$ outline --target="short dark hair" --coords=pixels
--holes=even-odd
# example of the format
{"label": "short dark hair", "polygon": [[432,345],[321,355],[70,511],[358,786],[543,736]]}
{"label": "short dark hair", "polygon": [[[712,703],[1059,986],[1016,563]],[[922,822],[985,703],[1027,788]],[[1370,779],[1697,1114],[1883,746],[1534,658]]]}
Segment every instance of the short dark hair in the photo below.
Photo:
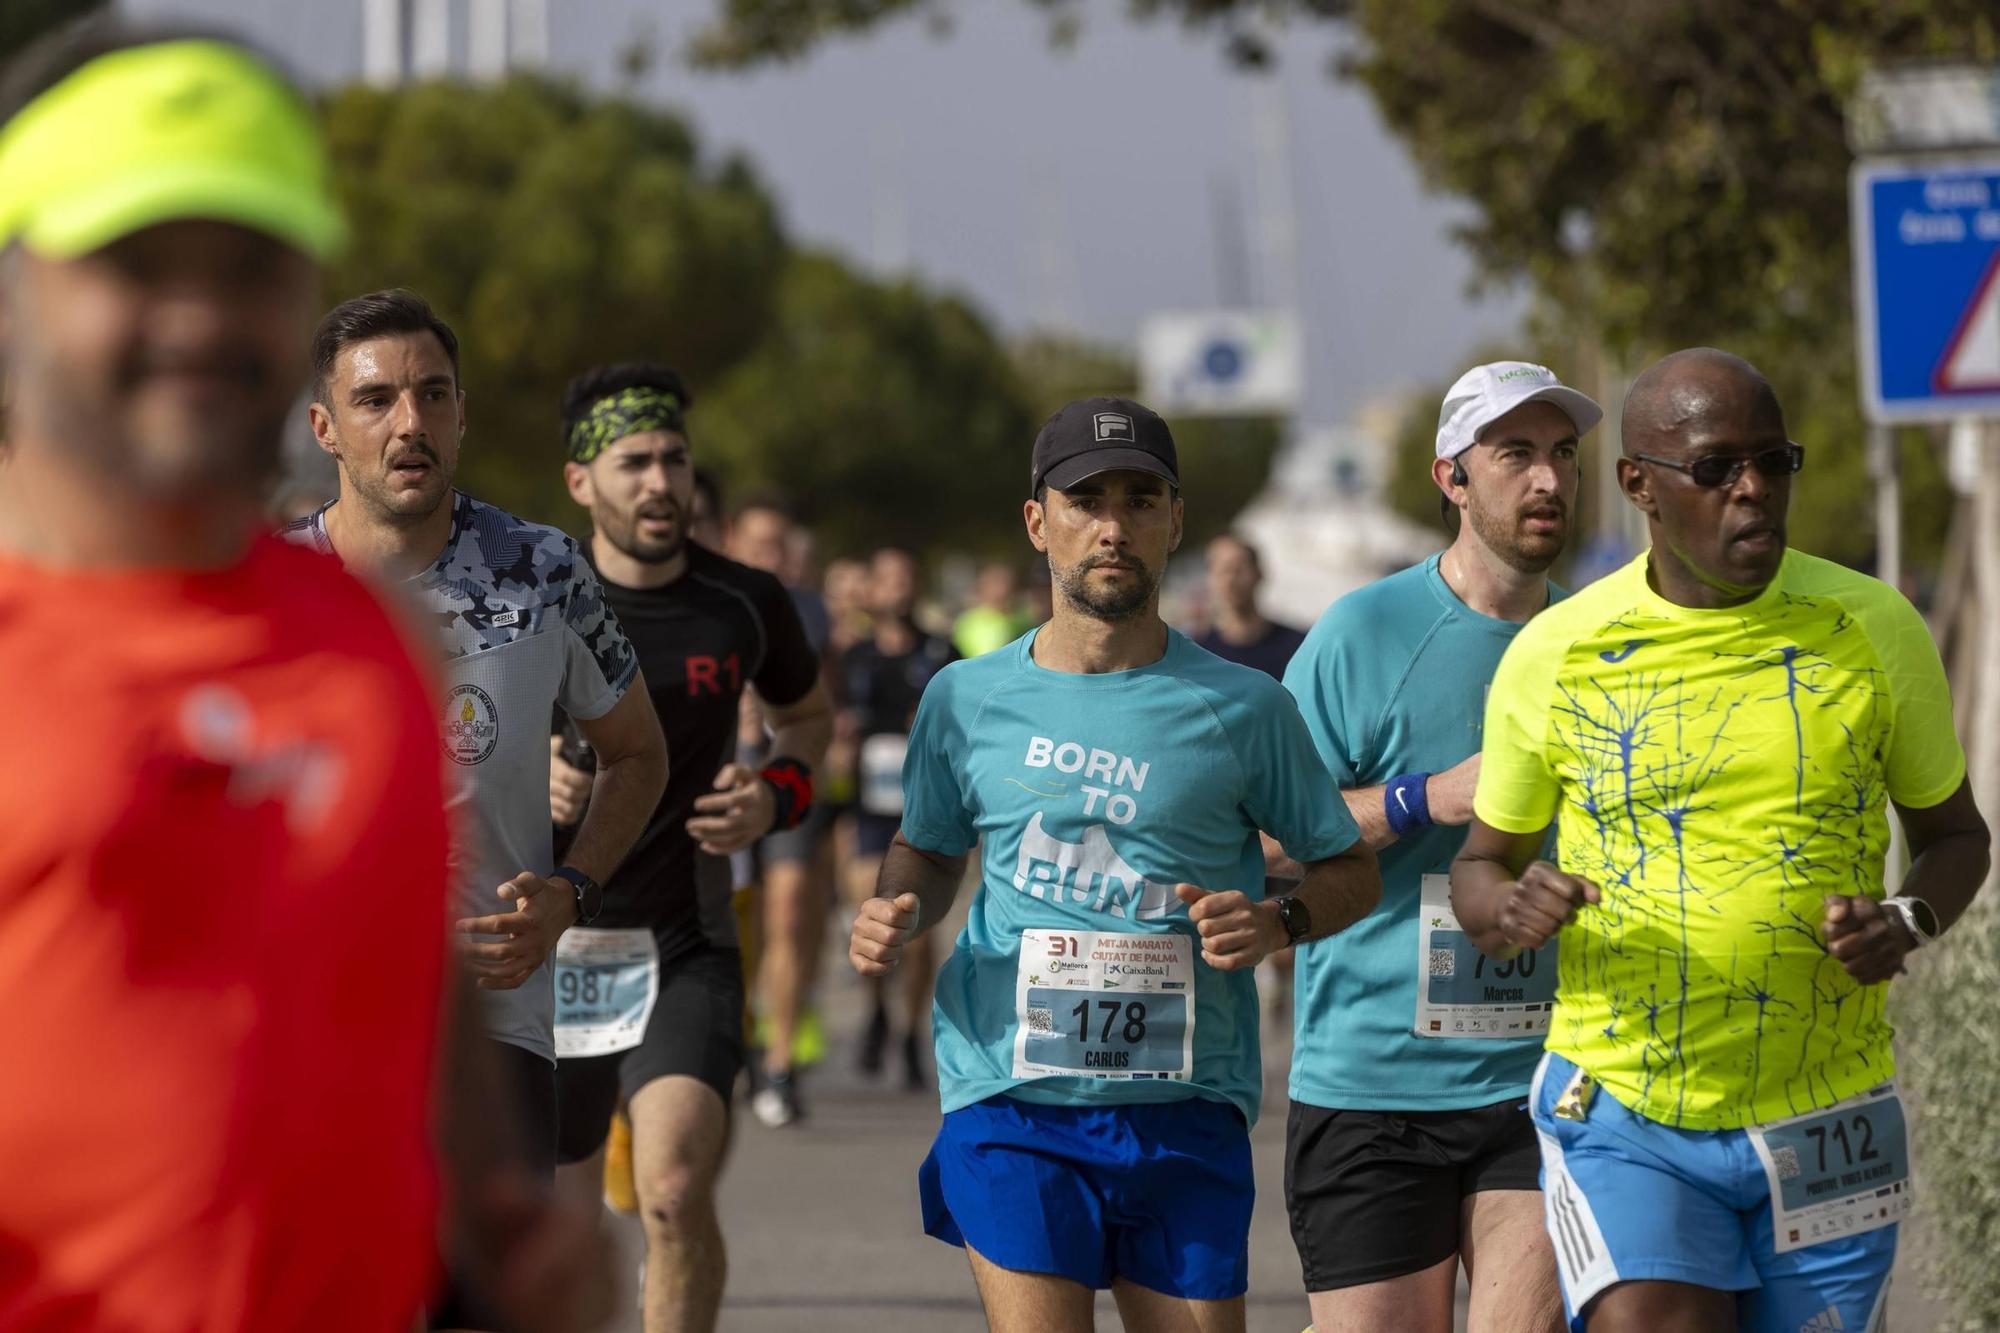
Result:
{"label": "short dark hair", "polygon": [[576,375],[566,386],[561,403],[561,441],[564,452],[568,452],[570,438],[576,426],[599,400],[625,390],[640,388],[651,389],[677,398],[683,413],[693,405],[693,399],[680,374],[662,364],[646,362],[626,362],[594,368]]}
{"label": "short dark hair", "polygon": [[693,489],[696,495],[707,499],[710,514],[719,521],[725,516],[723,490],[718,476],[708,468],[698,466],[693,469]]}
{"label": "short dark hair", "polygon": [[459,378],[459,343],[453,331],[421,296],[405,288],[392,288],[354,297],[337,305],[322,318],[313,336],[311,350],[315,400],[326,404],[328,387],[338,355],[348,346],[386,336],[429,332],[438,339],[449,359],[455,386]]}
{"label": "short dark hair", "polygon": [[760,511],[774,514],[788,525],[796,523],[796,516],[791,507],[781,496],[769,491],[754,492],[739,502],[733,512],[732,519],[739,520],[748,513]]}
{"label": "short dark hair", "polygon": [[222,42],[242,49],[274,71],[296,90],[300,83],[289,68],[270,52],[233,34],[193,24],[129,22],[106,10],[57,26],[35,38],[0,69],[0,125],[4,125],[38,98],[96,59],[119,52],[163,43],[194,40]]}
{"label": "short dark hair", "polygon": [[1211,539],[1211,545],[1220,542],[1229,542],[1244,552],[1255,573],[1260,576],[1264,573],[1262,556],[1258,547],[1235,532],[1224,532]]}

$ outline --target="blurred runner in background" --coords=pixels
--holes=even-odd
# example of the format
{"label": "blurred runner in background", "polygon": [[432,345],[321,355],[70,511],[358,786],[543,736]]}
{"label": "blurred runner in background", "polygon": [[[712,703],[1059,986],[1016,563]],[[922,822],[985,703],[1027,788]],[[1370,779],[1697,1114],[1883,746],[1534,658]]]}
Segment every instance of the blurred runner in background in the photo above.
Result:
{"label": "blurred runner in background", "polygon": [[962,657],[975,657],[1005,646],[1031,627],[1031,622],[1021,608],[1018,578],[1013,566],[1003,562],[989,562],[981,567],[976,578],[973,604],[959,614],[953,625],[953,644]]}
{"label": "blurred runner in background", "polygon": [[[801,1117],[804,1108],[796,1070],[817,1059],[825,1044],[811,1000],[825,939],[825,923],[834,898],[830,818],[817,804],[798,825],[772,833],[738,855],[737,885],[755,885],[757,948],[753,970],[760,1067],[752,1071],[758,1085],[752,1099],[752,1111],[765,1126],[781,1128]],[[825,602],[803,577],[809,573],[810,539],[776,498],[757,497],[738,510],[733,523],[732,550],[741,562],[780,578],[792,599],[807,642],[822,665],[830,626]],[[755,690],[744,693],[738,755],[753,763],[769,747],[768,719]],[[823,742],[814,764],[824,760]]]}
{"label": "blurred runner in background", "polygon": [[1282,679],[1287,665],[1306,636],[1294,627],[1268,620],[1261,612],[1258,597],[1264,577],[1260,552],[1247,541],[1230,533],[1213,539],[1207,546],[1205,571],[1210,627],[1195,640],[1200,646],[1226,660],[1256,668],[1277,679]]}
{"label": "blurred runner in background", "polygon": [[[871,617],[870,635],[843,652],[835,673],[841,733],[853,747],[856,781],[853,854],[844,869],[848,899],[858,904],[873,896],[882,860],[901,822],[903,805],[902,776],[909,730],[925,688],[941,669],[959,656],[949,643],[923,631],[915,621],[920,583],[917,564],[909,552],[883,547],[870,560],[867,604]],[[915,1091],[928,1085],[923,1055],[936,962],[932,944],[922,937],[913,944],[899,981],[904,1023],[901,1049],[904,1087]],[[858,1050],[858,1063],[864,1074],[881,1074],[893,1035],[886,980],[871,976],[871,1008]]]}

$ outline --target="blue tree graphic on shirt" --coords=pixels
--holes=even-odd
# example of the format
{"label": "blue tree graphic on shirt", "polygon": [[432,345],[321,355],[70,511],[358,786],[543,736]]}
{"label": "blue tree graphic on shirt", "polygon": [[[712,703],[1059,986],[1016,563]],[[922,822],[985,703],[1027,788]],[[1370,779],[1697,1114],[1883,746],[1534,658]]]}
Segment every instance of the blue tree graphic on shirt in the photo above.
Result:
{"label": "blue tree graphic on shirt", "polygon": [[[1563,959],[1566,981],[1597,995],[1608,1012],[1563,1014],[1578,1041],[1582,1023],[1600,1022],[1599,1036],[1634,1054],[1649,1105],[1680,1115],[1687,1092],[1690,996],[1720,997],[1722,1021],[1745,1034],[1742,1072],[1756,1088],[1767,1071],[1784,1070],[1786,1096],[1799,1110],[1821,1102],[1828,1070],[1848,1059],[1866,1059],[1881,1021],[1882,988],[1857,988],[1820,946],[1821,898],[1828,892],[1857,892],[1874,880],[1883,829],[1883,757],[1889,722],[1887,682],[1855,621],[1825,599],[1787,594],[1759,620],[1720,625],[1709,667],[1652,668],[1629,646],[1667,636],[1667,624],[1629,613],[1584,638],[1560,674],[1550,712],[1551,758],[1565,785],[1563,868],[1598,882],[1604,899]],[[1790,780],[1783,807],[1726,808],[1710,793],[1718,777],[1746,766],[1782,763]],[[1732,947],[1726,959],[1702,955],[1692,930],[1729,912],[1753,913],[1749,934],[1767,941],[1764,948]],[[1764,734],[1738,735],[1745,708],[1760,708]],[[1781,750],[1774,748],[1769,705],[1790,722]],[[1811,973],[1802,989],[1794,971],[1809,956]]]}

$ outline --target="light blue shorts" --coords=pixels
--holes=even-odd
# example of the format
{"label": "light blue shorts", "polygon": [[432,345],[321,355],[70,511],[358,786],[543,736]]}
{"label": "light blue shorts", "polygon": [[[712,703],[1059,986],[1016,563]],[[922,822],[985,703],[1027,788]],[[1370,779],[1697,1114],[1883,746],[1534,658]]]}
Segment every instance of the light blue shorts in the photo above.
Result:
{"label": "light blue shorts", "polygon": [[[1738,1293],[1736,1328],[1743,1333],[1801,1333],[1802,1329],[1871,1333],[1882,1328],[1899,1227],[1894,1223],[1777,1251],[1771,1178],[1748,1130],[1684,1131],[1636,1115],[1599,1087],[1582,1121],[1551,1114],[1577,1070],[1570,1060],[1548,1052],[1535,1078],[1530,1105],[1542,1153],[1544,1209],[1573,1331],[1582,1333],[1590,1303],[1613,1284],[1635,1280],[1667,1280]],[[1908,1162],[1900,1102],[1874,1111],[1882,1141],[1869,1143],[1870,1161]],[[1905,1182],[1881,1206],[1903,1207]],[[1785,1174],[1793,1174],[1798,1160],[1788,1153]]]}

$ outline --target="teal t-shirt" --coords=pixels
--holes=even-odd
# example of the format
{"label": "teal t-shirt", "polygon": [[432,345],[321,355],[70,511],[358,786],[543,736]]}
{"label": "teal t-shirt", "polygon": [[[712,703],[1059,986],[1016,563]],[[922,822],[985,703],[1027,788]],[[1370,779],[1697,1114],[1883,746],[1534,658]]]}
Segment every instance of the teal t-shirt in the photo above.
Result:
{"label": "teal t-shirt", "polygon": [[[1295,1039],[1289,1087],[1293,1100],[1331,1109],[1420,1111],[1467,1109],[1526,1094],[1542,1045],[1554,983],[1554,945],[1507,965],[1479,956],[1449,918],[1446,875],[1466,836],[1464,827],[1434,826],[1379,853],[1384,895],[1377,910],[1344,933],[1299,946],[1295,982]],[[1435,557],[1336,600],[1310,632],[1284,676],[1337,788],[1374,787],[1409,772],[1444,772],[1480,750],[1486,688],[1520,625],[1474,613],[1451,591]]]}
{"label": "teal t-shirt", "polygon": [[1003,1092],[1026,1101],[1067,1106],[1159,1102],[1198,1096],[1233,1103],[1254,1123],[1262,1090],[1256,991],[1249,972],[1218,972],[1201,962],[1196,933],[1173,887],[1180,882],[1262,898],[1264,867],[1258,832],[1266,829],[1300,860],[1331,858],[1358,841],[1358,829],[1326,774],[1292,697],[1267,675],[1220,660],[1171,630],[1161,659],[1133,670],[1092,675],[1050,671],[1033,662],[1033,631],[997,652],[949,665],[930,682],[917,711],[904,768],[903,837],[918,848],[954,856],[980,846],[982,879],[936,989],[934,1024],[943,1109],[948,1112]]}

